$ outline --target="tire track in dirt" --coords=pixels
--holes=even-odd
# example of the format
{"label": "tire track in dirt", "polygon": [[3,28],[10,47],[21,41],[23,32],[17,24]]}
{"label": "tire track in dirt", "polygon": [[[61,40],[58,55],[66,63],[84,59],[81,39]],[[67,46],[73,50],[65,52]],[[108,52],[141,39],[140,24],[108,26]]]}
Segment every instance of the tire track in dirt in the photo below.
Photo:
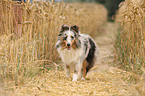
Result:
{"label": "tire track in dirt", "polygon": [[111,66],[113,64],[114,56],[113,50],[114,46],[114,44],[116,37],[115,37],[117,33],[118,28],[118,24],[107,22],[103,27],[101,31],[100,30],[100,35],[95,38],[94,38],[99,48],[99,54],[98,59],[96,65],[97,66],[91,69],[95,70],[93,69],[97,68],[98,70],[98,67],[102,69],[103,68],[105,68]]}

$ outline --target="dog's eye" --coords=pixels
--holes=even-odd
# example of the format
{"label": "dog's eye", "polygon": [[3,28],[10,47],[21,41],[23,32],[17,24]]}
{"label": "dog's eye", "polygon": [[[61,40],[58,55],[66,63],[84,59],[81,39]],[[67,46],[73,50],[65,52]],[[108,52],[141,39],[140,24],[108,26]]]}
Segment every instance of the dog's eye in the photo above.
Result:
{"label": "dog's eye", "polygon": [[74,39],[74,36],[71,36],[72,39]]}
{"label": "dog's eye", "polygon": [[68,39],[67,38],[67,36],[62,39],[64,40]]}

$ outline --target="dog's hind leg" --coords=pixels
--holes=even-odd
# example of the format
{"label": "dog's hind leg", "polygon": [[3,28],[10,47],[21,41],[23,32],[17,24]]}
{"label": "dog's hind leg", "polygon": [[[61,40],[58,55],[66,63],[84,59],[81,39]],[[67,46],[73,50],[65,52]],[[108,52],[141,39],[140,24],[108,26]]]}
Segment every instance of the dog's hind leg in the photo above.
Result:
{"label": "dog's hind leg", "polygon": [[81,71],[81,80],[85,80],[86,74],[86,62],[87,64],[86,60],[84,60]]}

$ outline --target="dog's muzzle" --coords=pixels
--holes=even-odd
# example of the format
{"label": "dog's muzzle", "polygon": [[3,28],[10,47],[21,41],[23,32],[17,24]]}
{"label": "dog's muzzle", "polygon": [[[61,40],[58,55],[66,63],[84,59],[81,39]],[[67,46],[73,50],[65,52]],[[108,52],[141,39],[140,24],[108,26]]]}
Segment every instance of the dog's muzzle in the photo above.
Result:
{"label": "dog's muzzle", "polygon": [[71,48],[71,44],[67,44],[67,49],[70,50]]}

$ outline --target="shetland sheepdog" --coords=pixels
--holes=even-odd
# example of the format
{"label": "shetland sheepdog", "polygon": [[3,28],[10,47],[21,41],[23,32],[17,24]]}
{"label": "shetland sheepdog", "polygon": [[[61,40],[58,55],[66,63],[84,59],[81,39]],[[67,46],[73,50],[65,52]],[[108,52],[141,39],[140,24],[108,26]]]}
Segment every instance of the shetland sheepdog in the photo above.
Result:
{"label": "shetland sheepdog", "polygon": [[62,25],[60,32],[58,36],[58,40],[55,47],[56,47],[59,54],[65,66],[66,76],[66,77],[70,77],[70,69],[73,69],[74,72],[72,81],[77,81],[80,77],[83,80],[85,80],[86,75],[89,70],[93,67],[95,62],[97,58],[98,52],[98,48],[95,42],[89,35],[85,34],[81,34],[78,26],[74,25],[70,27],[67,25]]}

